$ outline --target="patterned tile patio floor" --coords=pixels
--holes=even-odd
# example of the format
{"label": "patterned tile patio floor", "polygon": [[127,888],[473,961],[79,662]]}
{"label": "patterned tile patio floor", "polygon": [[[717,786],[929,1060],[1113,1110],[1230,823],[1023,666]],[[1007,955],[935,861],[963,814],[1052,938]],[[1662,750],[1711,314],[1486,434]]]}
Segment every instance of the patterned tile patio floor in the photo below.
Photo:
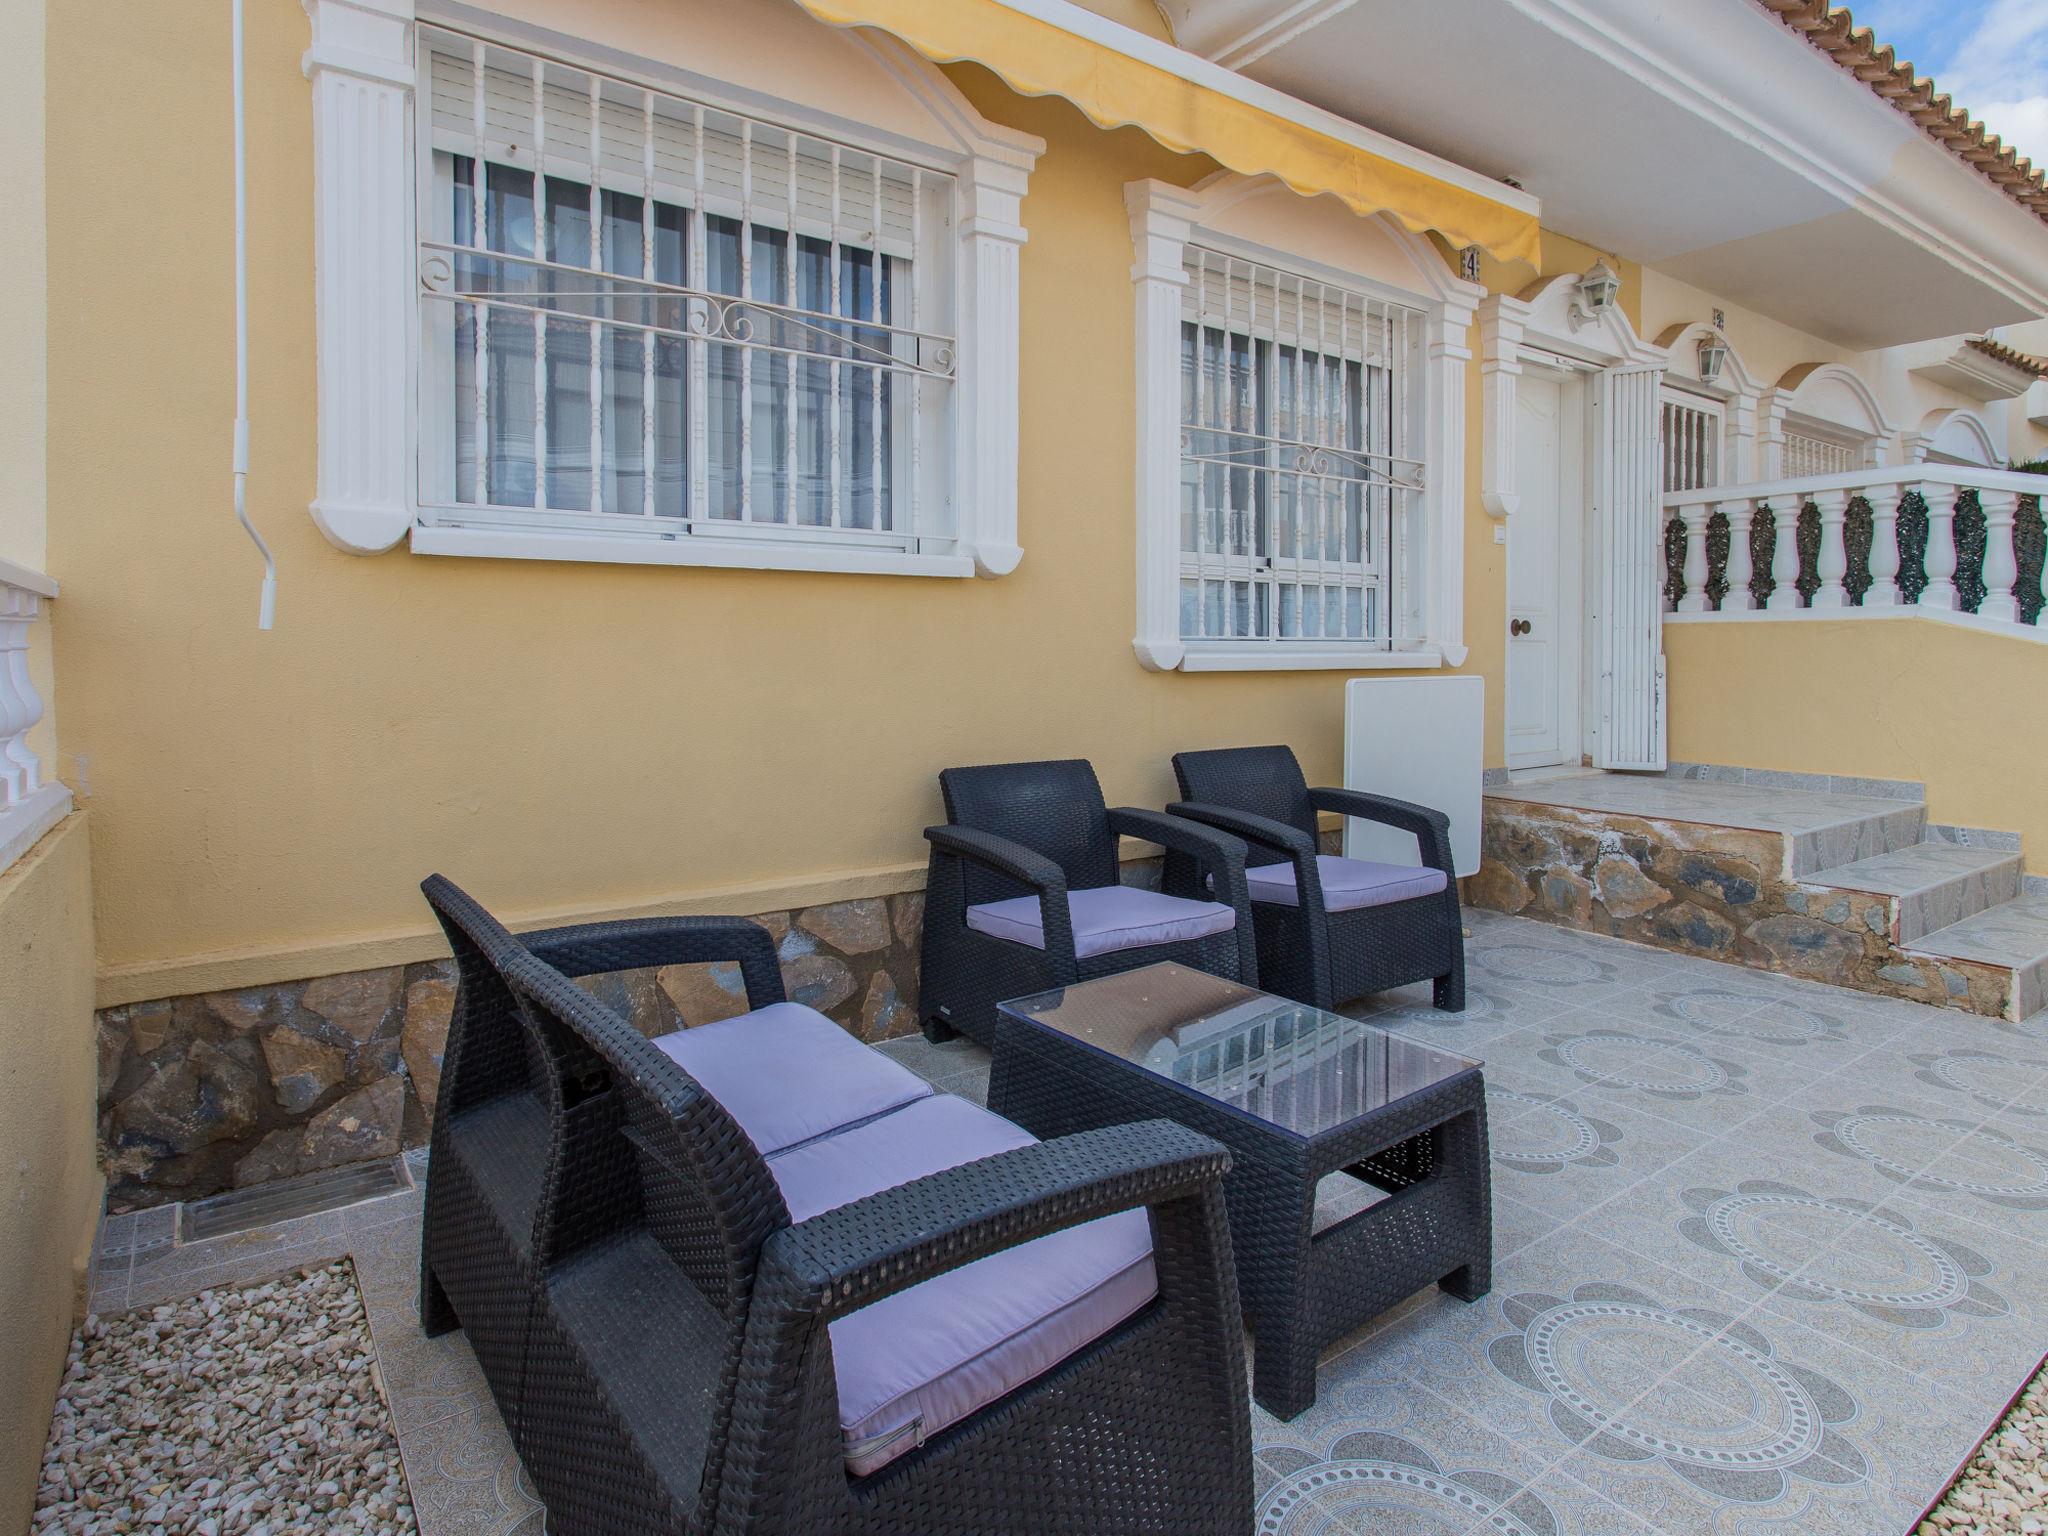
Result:
{"label": "patterned tile patio floor", "polygon": [[[1483,913],[1471,915],[1471,1005],[1460,1016],[1434,1013],[1423,989],[1377,1000],[1377,1019],[1487,1062],[1495,1186],[1496,1286],[1471,1306],[1428,1291],[1328,1352],[1314,1409],[1287,1424],[1254,1410],[1261,1536],[1670,1533],[1884,1536],[1908,1532],[2048,1350],[2048,1030],[1874,998]],[[350,1252],[357,1264],[425,1536],[539,1531],[539,1516],[462,1338],[422,1339],[412,1309],[419,1196],[416,1191],[247,1234],[103,1261],[95,1295],[108,1311]],[[987,1086],[984,1052],[909,1039],[886,1048],[944,1088],[979,1099]],[[1331,1186],[1329,1216],[1356,1206],[1358,1193]]]}

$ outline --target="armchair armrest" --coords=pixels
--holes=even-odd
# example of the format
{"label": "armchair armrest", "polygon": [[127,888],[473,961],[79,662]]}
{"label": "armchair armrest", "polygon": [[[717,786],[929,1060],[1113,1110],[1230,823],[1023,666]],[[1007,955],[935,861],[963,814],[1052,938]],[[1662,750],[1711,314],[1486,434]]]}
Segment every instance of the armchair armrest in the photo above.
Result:
{"label": "armchair armrest", "polygon": [[1208,879],[1212,899],[1232,907],[1237,915],[1237,937],[1242,979],[1251,982],[1256,975],[1256,952],[1249,893],[1246,881],[1247,847],[1241,838],[1190,819],[1134,807],[1116,807],[1107,811],[1108,824],[1115,833],[1151,841],[1173,852],[1191,857]]}
{"label": "armchair armrest", "polygon": [[1333,788],[1312,788],[1309,792],[1310,803],[1317,809],[1374,821],[1415,835],[1423,863],[1455,878],[1451,857],[1447,814],[1426,806],[1373,793]]}
{"label": "armchair armrest", "polygon": [[[973,862],[1033,888],[1038,894],[1045,952],[1062,981],[1069,980],[1076,962],[1065,872],[1052,859],[1010,839],[971,827],[947,824],[926,827],[924,834],[936,851]],[[933,914],[927,913],[927,922],[933,921]]]}
{"label": "armchair armrest", "polygon": [[529,932],[518,936],[530,952],[570,978],[650,967],[698,963],[738,962],[750,1007],[756,1009],[786,1000],[773,938],[758,924],[740,917],[706,916],[638,919],[571,926]]}
{"label": "armchair armrest", "polygon": [[844,1205],[773,1234],[763,1250],[759,1296],[771,1295],[784,1307],[822,1324],[941,1274],[1007,1248],[1117,1212],[1214,1192],[1218,1199],[1230,1156],[1218,1143],[1172,1122],[1154,1119],[1059,1138],[955,1167]]}
{"label": "armchair armrest", "polygon": [[975,828],[947,824],[927,827],[923,835],[937,848],[983,865],[1041,891],[1056,891],[1065,895],[1065,874],[1053,860],[1021,844]]}
{"label": "armchair armrest", "polygon": [[1313,858],[1317,850],[1315,837],[1287,823],[1234,808],[1207,802],[1174,802],[1166,808],[1171,815],[1202,823],[1230,833],[1255,848],[1269,849],[1284,858]]}

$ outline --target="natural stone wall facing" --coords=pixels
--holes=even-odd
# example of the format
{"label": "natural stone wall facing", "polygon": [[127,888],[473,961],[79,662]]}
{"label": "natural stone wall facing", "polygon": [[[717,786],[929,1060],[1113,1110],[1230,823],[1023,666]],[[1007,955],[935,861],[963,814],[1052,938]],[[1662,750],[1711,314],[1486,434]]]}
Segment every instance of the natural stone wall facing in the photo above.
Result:
{"label": "natural stone wall facing", "polygon": [[1889,899],[1800,884],[1789,876],[1782,834],[1568,809],[1489,796],[1484,810],[1481,868],[1465,882],[1465,900],[1473,906],[1535,918],[1657,946],[1885,995],[2004,1017],[2011,973],[1997,968],[1904,953],[1891,943]]}
{"label": "natural stone wall facing", "polygon": [[[118,1006],[98,1013],[100,1149],[112,1212],[156,1205],[395,1153],[427,1141],[454,994],[452,961],[433,961],[267,986]],[[878,1041],[916,1029],[916,977],[925,897],[916,892],[756,915],[776,940],[787,994],[824,1012],[863,1040]],[[586,985],[651,1036],[746,1011],[738,966],[693,964],[591,978]]]}

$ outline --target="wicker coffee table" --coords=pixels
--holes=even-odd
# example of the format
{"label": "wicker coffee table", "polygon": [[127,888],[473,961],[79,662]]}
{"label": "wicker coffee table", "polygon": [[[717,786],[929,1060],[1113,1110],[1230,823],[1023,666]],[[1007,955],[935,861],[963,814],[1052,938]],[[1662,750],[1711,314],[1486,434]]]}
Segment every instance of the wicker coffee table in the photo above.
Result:
{"label": "wicker coffee table", "polygon": [[[1169,1118],[1222,1141],[1233,1157],[1225,1188],[1241,1303],[1256,1346],[1253,1399],[1284,1420],[1314,1405],[1317,1356],[1330,1344],[1432,1281],[1467,1302],[1485,1295],[1491,1284],[1491,1202],[1481,1063],[1437,1050],[1412,1039],[1174,964],[1160,964],[1002,1004],[988,1101],[992,1109],[1045,1138],[1141,1119]],[[1318,1232],[1314,1228],[1318,1182],[1340,1171],[1376,1188],[1385,1197]]]}

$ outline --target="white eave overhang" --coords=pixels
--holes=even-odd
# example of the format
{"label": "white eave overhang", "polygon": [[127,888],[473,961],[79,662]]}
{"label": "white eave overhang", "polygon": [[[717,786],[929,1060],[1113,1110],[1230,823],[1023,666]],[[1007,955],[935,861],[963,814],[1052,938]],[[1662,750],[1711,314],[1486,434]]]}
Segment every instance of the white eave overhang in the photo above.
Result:
{"label": "white eave overhang", "polygon": [[1938,354],[1910,367],[1911,374],[1981,401],[2012,399],[2026,393],[2038,378],[2033,371],[2008,362],[1976,345],[1971,338],[1957,339],[1952,346],[1944,344]]}
{"label": "white eave overhang", "polygon": [[1181,47],[1488,176],[1510,178],[1542,198],[1545,227],[1638,261],[1717,296],[1848,347],[1869,348],[1988,329],[2048,314],[2048,226],[1751,0],[1428,0],[1164,0]]}

